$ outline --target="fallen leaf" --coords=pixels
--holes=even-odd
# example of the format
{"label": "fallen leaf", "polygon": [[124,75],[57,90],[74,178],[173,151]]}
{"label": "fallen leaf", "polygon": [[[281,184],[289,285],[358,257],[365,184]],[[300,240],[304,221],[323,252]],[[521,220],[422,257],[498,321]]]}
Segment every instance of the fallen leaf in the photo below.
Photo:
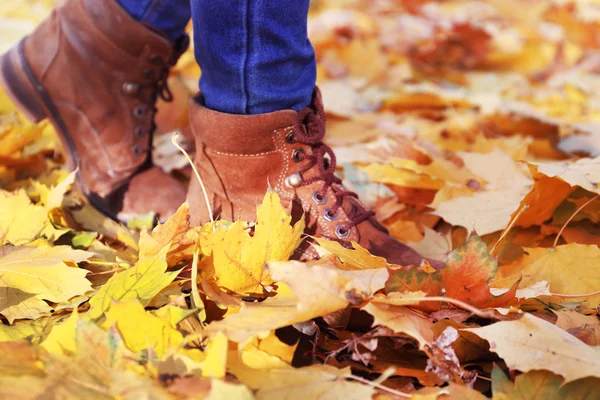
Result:
{"label": "fallen leaf", "polygon": [[515,379],[514,383],[510,382],[499,367],[495,366],[492,373],[492,391],[494,400],[590,400],[600,397],[600,380],[592,378],[588,378],[576,381],[563,385],[563,379],[559,376],[553,374],[547,371],[532,371],[518,375]]}
{"label": "fallen leaf", "polygon": [[167,266],[165,258],[169,247],[167,245],[153,257],[140,259],[135,266],[124,271],[118,273],[111,277],[90,300],[90,306],[89,315],[91,319],[96,319],[102,316],[110,307],[112,302],[116,301],[125,303],[136,299],[140,301],[142,305],[147,305],[160,291],[171,283],[177,275],[179,271],[171,272],[165,272]]}
{"label": "fallen leaf", "polygon": [[374,302],[370,302],[363,309],[374,317],[374,325],[379,325],[384,326],[399,334],[405,334],[415,339],[419,344],[420,348],[430,345],[434,338],[432,329],[432,324],[430,320],[407,307],[395,306]]}
{"label": "fallen leaf", "polygon": [[496,352],[506,363],[509,368],[525,372],[536,370],[544,370],[552,372],[565,378],[565,383],[588,377],[595,377],[600,378],[600,358],[595,350],[563,330],[546,321],[525,313],[521,319],[512,321],[501,321],[485,327],[464,329],[490,342],[490,350]]}
{"label": "fallen leaf", "polygon": [[115,326],[121,336],[126,347],[134,353],[138,353],[144,350],[152,351],[157,357],[161,358],[168,353],[172,351],[176,351],[183,344],[183,336],[169,320],[164,318],[160,318],[145,310],[141,303],[137,301],[131,301],[126,303],[113,303],[105,314],[106,318],[102,324],[107,330],[110,327]]}
{"label": "fallen leaf", "polygon": [[242,303],[239,313],[231,315],[221,321],[216,321],[208,325],[205,331],[208,336],[222,331],[232,342],[245,343],[253,337],[266,337],[271,330],[310,320],[318,316],[328,314],[345,308],[349,303],[345,296],[349,281],[333,268],[316,265],[309,267],[302,263],[292,261],[285,263],[269,263],[269,270],[272,277],[278,282],[284,283],[290,287],[293,293],[282,293],[281,289],[278,295],[258,303]]}
{"label": "fallen leaf", "polygon": [[56,303],[66,301],[75,296],[80,295],[91,289],[91,284],[86,278],[88,271],[74,267],[67,266],[65,262],[78,263],[91,257],[92,253],[73,249],[68,246],[58,246],[54,247],[21,247],[0,258],[0,311],[11,323],[14,319],[21,318],[35,319],[40,317],[42,313],[48,312],[52,309],[42,300],[47,300]]}
{"label": "fallen leaf", "polygon": [[544,248],[535,248],[525,249],[526,253],[523,257],[515,262],[498,269],[498,275],[493,284],[498,287],[511,285],[522,276],[521,286],[532,285],[540,281],[547,281],[550,286],[550,291],[554,293],[572,295],[581,294],[580,302],[584,300],[588,307],[592,308],[600,304],[600,295],[583,297],[587,294],[600,291],[600,276],[597,271],[597,261],[600,256],[600,249],[594,245],[582,245],[574,243],[548,249]]}
{"label": "fallen leaf", "polygon": [[209,231],[200,236],[199,242],[204,255],[212,257],[208,270],[204,269],[203,274],[213,275],[217,280],[217,284],[221,287],[234,292],[244,294],[256,294],[271,290],[267,288],[273,283],[272,278],[262,269],[265,264],[272,261],[287,261],[299,244],[304,230],[304,224],[303,219],[291,227],[291,219],[282,206],[278,195],[273,191],[269,191],[265,196],[263,202],[257,209],[257,220],[253,236],[249,235],[241,221],[236,222],[225,229],[221,223],[215,231]]}
{"label": "fallen leaf", "polygon": [[592,159],[586,157],[574,162],[552,162],[536,163],[537,169],[540,173],[550,177],[556,177],[566,182],[572,186],[579,186],[592,192],[600,193],[599,189],[600,179],[600,157]]}
{"label": "fallen leaf", "polygon": [[274,369],[267,371],[252,370],[248,368],[235,370],[234,372],[238,378],[249,387],[256,391],[256,400],[278,400],[288,398],[301,398],[306,400],[321,399],[325,396],[329,399],[363,400],[371,398],[375,390],[373,387],[350,380],[351,374],[350,368],[339,369],[326,365],[315,365],[296,369]]}
{"label": "fallen leaf", "polygon": [[[433,273],[428,273],[418,269],[407,271],[401,270],[393,272],[386,284],[386,293],[411,291],[423,291],[429,296],[443,296],[453,299],[462,301],[479,308],[493,308],[505,305],[514,298],[518,287],[518,277],[509,290],[496,296],[491,291],[489,284],[495,278],[497,270],[497,260],[490,255],[484,242],[477,235],[472,234],[467,243],[453,251],[447,258],[445,267]],[[424,302],[417,307],[429,311],[434,311],[440,308],[439,302]]]}
{"label": "fallen leaf", "polygon": [[342,263],[342,267],[345,269],[367,269],[384,268],[389,265],[385,258],[372,255],[369,251],[361,246],[357,242],[352,242],[353,249],[349,249],[341,245],[340,243],[321,238],[315,238],[319,246],[323,248],[330,253],[338,257]]}
{"label": "fallen leaf", "polygon": [[243,385],[235,384],[216,379],[211,379],[211,388],[205,400],[225,400],[229,399],[244,400],[252,400],[255,398],[247,387]]}
{"label": "fallen leaf", "polygon": [[474,229],[481,235],[501,230],[507,227],[512,215],[518,208],[524,196],[530,191],[533,182],[514,162],[510,157],[498,150],[488,154],[482,154],[460,153],[467,168],[488,182],[482,190],[471,195],[451,198],[440,203],[434,201],[435,213],[451,224],[462,226],[468,229]]}
{"label": "fallen leaf", "polygon": [[52,241],[62,235],[65,231],[54,228],[48,216],[48,211],[45,207],[32,204],[24,189],[13,193],[0,190],[0,244],[24,245],[29,243],[40,237],[44,237]]}

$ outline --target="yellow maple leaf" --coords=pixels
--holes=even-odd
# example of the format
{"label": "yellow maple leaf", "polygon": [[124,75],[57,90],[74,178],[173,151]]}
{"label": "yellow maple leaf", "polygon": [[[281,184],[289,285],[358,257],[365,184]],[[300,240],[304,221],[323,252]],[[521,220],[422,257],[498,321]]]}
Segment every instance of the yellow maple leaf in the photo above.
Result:
{"label": "yellow maple leaf", "polygon": [[[497,287],[507,287],[523,276],[520,286],[525,287],[532,285],[540,281],[547,281],[550,286],[550,292],[554,293],[574,295],[579,294],[583,295],[600,291],[600,273],[598,269],[598,261],[600,257],[600,248],[594,245],[584,245],[572,243],[551,248],[530,248],[526,249],[527,254],[513,263],[498,268],[496,279],[491,283]],[[594,308],[600,304],[600,294],[589,297],[581,297],[580,301],[585,300],[588,307]]]}
{"label": "yellow maple leaf", "polygon": [[0,191],[0,244],[4,244],[9,243],[15,245],[22,245],[27,244],[38,238],[43,236],[52,241],[67,231],[54,228],[48,216],[48,211],[45,207],[32,204],[25,191],[21,189],[15,192]]}
{"label": "yellow maple leaf", "polygon": [[38,318],[42,313],[47,312],[51,309],[43,300],[48,300],[56,303],[66,301],[74,296],[81,295],[91,289],[91,284],[85,277],[89,271],[69,266],[64,261],[80,262],[91,257],[92,253],[73,249],[68,246],[58,246],[54,247],[25,247],[17,249],[0,258],[0,312],[11,321],[18,318]]}
{"label": "yellow maple leaf", "polygon": [[168,245],[170,246],[169,252],[179,247],[185,236],[190,226],[189,217],[189,206],[186,201],[178,209],[165,223],[157,225],[149,235],[146,230],[142,230],[139,243],[139,254],[140,258],[150,257],[155,255],[163,248]]}
{"label": "yellow maple leaf", "polygon": [[290,346],[280,341],[274,333],[272,333],[263,339],[255,338],[246,344],[241,350],[240,356],[243,363],[251,368],[258,369],[262,369],[283,368],[291,366],[292,360],[298,343]]}
{"label": "yellow maple leaf", "polygon": [[226,372],[228,345],[228,338],[223,333],[219,332],[217,334],[210,338],[206,348],[206,358],[203,364],[202,371],[202,377],[223,378]]}
{"label": "yellow maple leaf", "polygon": [[101,325],[106,329],[115,325],[127,348],[136,353],[145,350],[152,350],[159,358],[170,352],[178,350],[183,344],[183,336],[171,323],[168,319],[161,318],[145,310],[142,304],[138,300],[126,303],[113,303],[110,308],[106,313],[106,319]]}
{"label": "yellow maple leaf", "polygon": [[76,339],[76,331],[77,325],[80,320],[80,318],[76,308],[66,321],[53,326],[49,334],[39,346],[52,353],[65,355],[74,354],[77,348]]}
{"label": "yellow maple leaf", "polygon": [[353,249],[349,249],[343,246],[338,242],[320,238],[315,238],[319,245],[327,251],[338,257],[343,264],[339,267],[343,269],[354,270],[368,269],[383,268],[390,266],[386,259],[382,257],[372,255],[369,251],[361,246],[357,242],[351,241]]}
{"label": "yellow maple leaf", "polygon": [[253,237],[247,232],[242,221],[238,221],[226,227],[222,224],[218,224],[216,231],[206,230],[200,236],[199,242],[203,253],[211,257],[208,268],[205,266],[204,274],[214,274],[220,287],[242,294],[263,293],[268,286],[272,284],[273,280],[263,268],[266,263],[273,261],[287,261],[299,244],[305,226],[303,218],[291,227],[291,217],[285,211],[276,192],[270,190],[265,196],[263,202],[257,209],[257,219]]}
{"label": "yellow maple leaf", "polygon": [[142,259],[133,267],[118,273],[111,277],[90,300],[90,306],[89,314],[92,319],[97,319],[110,308],[113,301],[126,302],[137,299],[145,306],[163,289],[171,283],[177,275],[179,271],[169,272],[165,272],[167,267],[166,258],[166,254],[170,245],[167,245],[154,256]]}
{"label": "yellow maple leaf", "polygon": [[423,189],[430,189],[437,190],[444,187],[444,181],[430,176],[424,173],[416,172],[410,169],[388,164],[381,165],[375,164],[371,164],[360,168],[366,172],[372,181],[403,187]]}
{"label": "yellow maple leaf", "polygon": [[278,295],[259,303],[242,303],[240,312],[227,316],[224,320],[215,321],[208,325],[205,331],[207,335],[212,335],[222,332],[233,342],[245,343],[255,337],[266,337],[271,330],[297,323],[307,321],[313,318],[343,309],[350,303],[346,298],[346,291],[352,289],[347,278],[341,275],[341,271],[329,266],[316,265],[311,267],[303,263],[292,261],[291,262],[269,263],[269,269],[272,275],[279,283]]}

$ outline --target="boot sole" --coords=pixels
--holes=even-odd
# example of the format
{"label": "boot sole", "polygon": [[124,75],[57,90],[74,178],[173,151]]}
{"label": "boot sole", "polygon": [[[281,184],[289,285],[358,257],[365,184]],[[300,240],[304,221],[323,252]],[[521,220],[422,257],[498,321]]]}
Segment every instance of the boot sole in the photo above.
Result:
{"label": "boot sole", "polygon": [[[0,84],[4,89],[9,97],[23,114],[31,121],[37,123],[45,119],[50,121],[58,133],[63,146],[67,152],[66,156],[67,168],[73,172],[79,164],[79,159],[72,136],[49,95],[33,72],[24,55],[24,39],[21,42],[0,57]],[[92,206],[113,220],[119,220],[106,206],[93,197],[99,197],[89,193],[79,173],[77,175],[77,182],[81,192]]]}

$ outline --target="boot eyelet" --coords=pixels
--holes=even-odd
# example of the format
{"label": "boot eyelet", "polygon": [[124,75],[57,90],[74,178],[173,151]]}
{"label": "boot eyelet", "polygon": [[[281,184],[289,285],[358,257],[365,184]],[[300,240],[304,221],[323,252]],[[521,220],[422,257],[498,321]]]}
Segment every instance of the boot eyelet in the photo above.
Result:
{"label": "boot eyelet", "polygon": [[293,131],[291,131],[287,133],[285,139],[287,143],[291,144],[295,143],[295,141],[293,135]]}
{"label": "boot eyelet", "polygon": [[143,106],[138,106],[134,108],[134,112],[133,113],[135,117],[139,118],[143,118],[145,115],[145,107]]}
{"label": "boot eyelet", "polygon": [[333,221],[337,219],[339,215],[340,214],[336,211],[335,213],[332,213],[330,208],[327,208],[324,213],[324,218],[329,221]]}
{"label": "boot eyelet", "polygon": [[327,195],[319,191],[315,191],[317,192],[314,192],[312,198],[315,203],[321,205],[321,204],[325,204],[327,200]]}
{"label": "boot eyelet", "polygon": [[301,175],[299,174],[301,173],[295,173],[293,174],[288,176],[285,180],[285,185],[290,188],[294,188],[298,187],[302,184],[303,180]]}
{"label": "boot eyelet", "polygon": [[350,229],[348,229],[344,226],[346,225],[337,225],[335,230],[336,236],[340,239],[345,239],[349,237],[350,235]]}
{"label": "boot eyelet", "polygon": [[137,126],[134,131],[136,138],[141,139],[145,137],[145,131],[143,126]]}
{"label": "boot eyelet", "polygon": [[139,85],[129,82],[127,82],[123,84],[122,89],[123,93],[127,94],[128,95],[136,95],[139,89]]}
{"label": "boot eyelet", "polygon": [[148,60],[151,63],[159,63],[163,61],[161,57],[160,56],[156,54],[151,54]]}
{"label": "boot eyelet", "polygon": [[135,145],[132,150],[134,155],[139,157],[140,156],[144,154],[145,152],[142,146],[140,145]]}
{"label": "boot eyelet", "polygon": [[144,70],[143,75],[145,79],[150,80],[154,79],[156,75],[156,73],[153,68],[148,68]]}
{"label": "boot eyelet", "polygon": [[300,162],[304,160],[303,156],[305,152],[304,151],[304,150],[299,148],[294,150],[292,156],[293,161],[297,163],[298,162]]}

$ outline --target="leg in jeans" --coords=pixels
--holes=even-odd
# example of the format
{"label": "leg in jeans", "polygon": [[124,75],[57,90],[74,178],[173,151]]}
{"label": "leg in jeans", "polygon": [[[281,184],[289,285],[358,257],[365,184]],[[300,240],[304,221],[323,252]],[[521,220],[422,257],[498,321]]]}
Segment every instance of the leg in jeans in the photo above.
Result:
{"label": "leg in jeans", "polygon": [[208,108],[231,114],[256,114],[288,109],[300,110],[310,104],[316,78],[316,65],[313,47],[307,38],[307,20],[309,0],[191,0],[192,15],[194,30],[196,58],[202,70],[200,86]]}
{"label": "leg in jeans", "polygon": [[315,87],[316,72],[314,51],[307,37],[307,20],[309,0],[191,0],[195,37],[196,57],[202,69],[200,84],[202,95],[190,102],[190,122],[196,145],[195,164],[204,186],[192,179],[188,193],[191,223],[197,225],[208,221],[215,216],[232,221],[239,219],[250,221],[256,218],[256,208],[268,190],[273,190],[294,220],[304,220],[307,237],[291,257],[303,260],[319,257],[311,242],[315,237],[335,240],[350,248],[354,241],[391,263],[405,266],[421,264],[422,257],[390,236],[369,210],[358,200],[357,195],[345,189],[335,174],[335,154],[324,142],[325,116],[320,93]]}
{"label": "leg in jeans", "polygon": [[151,26],[167,35],[171,40],[176,41],[184,32],[185,28],[191,17],[190,0],[118,0],[119,4],[124,8],[127,13],[137,20]]}

